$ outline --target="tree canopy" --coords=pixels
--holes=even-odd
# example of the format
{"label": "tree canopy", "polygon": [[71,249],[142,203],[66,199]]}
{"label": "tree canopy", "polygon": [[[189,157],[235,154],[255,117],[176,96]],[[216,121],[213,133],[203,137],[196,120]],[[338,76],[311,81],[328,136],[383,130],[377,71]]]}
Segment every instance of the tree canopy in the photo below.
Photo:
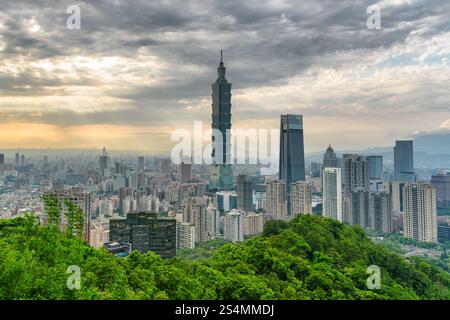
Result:
{"label": "tree canopy", "polygon": [[[95,249],[84,243],[76,232],[64,232],[54,224],[40,225],[37,217],[31,216],[0,220],[0,299],[450,299],[450,274],[420,258],[406,259],[367,238],[363,230],[355,226],[351,227],[330,219],[309,215],[300,215],[288,223],[268,222],[262,236],[254,237],[240,244],[227,243],[212,251],[211,255],[200,260],[190,259],[185,255],[165,260],[153,252],[142,254],[134,250],[127,258],[118,258],[110,254],[104,249]],[[369,290],[366,284],[367,268],[371,265],[378,265],[381,271],[381,289]],[[69,289],[66,283],[69,276],[67,270],[70,265],[78,266],[81,273],[80,289]]]}

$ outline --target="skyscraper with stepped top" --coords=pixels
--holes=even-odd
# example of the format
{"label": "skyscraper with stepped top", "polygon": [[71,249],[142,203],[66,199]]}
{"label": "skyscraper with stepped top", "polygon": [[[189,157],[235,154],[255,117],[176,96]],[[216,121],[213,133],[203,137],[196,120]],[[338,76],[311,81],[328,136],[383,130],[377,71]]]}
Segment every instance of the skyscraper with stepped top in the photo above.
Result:
{"label": "skyscraper with stepped top", "polygon": [[223,62],[223,55],[221,50],[221,60],[218,69],[218,77],[216,81],[212,86],[212,146],[212,161],[210,181],[212,189],[223,190],[230,190],[233,186],[233,173],[230,159],[231,143],[231,85],[225,77],[226,69]]}

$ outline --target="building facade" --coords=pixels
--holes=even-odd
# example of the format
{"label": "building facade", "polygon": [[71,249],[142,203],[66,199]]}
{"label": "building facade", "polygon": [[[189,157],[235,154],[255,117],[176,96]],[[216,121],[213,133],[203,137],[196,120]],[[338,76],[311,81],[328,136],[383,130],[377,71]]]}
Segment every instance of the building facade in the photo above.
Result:
{"label": "building facade", "polygon": [[342,189],[341,168],[333,168],[327,167],[323,169],[323,213],[322,211],[323,216],[335,219],[342,222],[343,221],[342,206]]}
{"label": "building facade", "polygon": [[291,184],[291,199],[290,197],[291,205],[291,211],[293,216],[300,214],[312,214],[312,182],[299,181]]}
{"label": "building facade", "polygon": [[369,180],[369,172],[368,163],[366,160],[365,156],[354,154],[344,154],[343,157],[344,169],[343,180],[344,192],[365,191],[369,191],[370,187]]}
{"label": "building facade", "polygon": [[405,181],[414,182],[415,178],[414,166],[413,155],[413,141],[409,140],[397,140],[394,149],[394,181]]}
{"label": "building facade", "polygon": [[210,180],[212,189],[220,190],[230,190],[233,185],[233,173],[230,156],[231,144],[231,85],[225,77],[226,69],[224,65],[221,51],[221,60],[218,69],[218,77],[216,81],[212,86],[212,137],[212,162]]}
{"label": "building facade", "polygon": [[241,174],[237,176],[237,208],[244,211],[249,212],[253,210],[253,184],[249,178],[245,175]]}
{"label": "building facade", "polygon": [[234,242],[241,242],[244,240],[243,225],[243,217],[242,213],[236,210],[233,210],[225,214],[224,233],[224,239]]}
{"label": "building facade", "polygon": [[403,213],[404,237],[411,238],[423,242],[437,242],[437,198],[436,189],[425,183],[420,182],[418,183],[407,183],[403,190],[403,201],[404,215]]}
{"label": "building facade", "polygon": [[284,220],[288,218],[288,213],[287,202],[285,194],[285,182],[281,180],[271,180],[266,182],[266,211],[269,215],[275,219],[280,220]]}
{"label": "building facade", "polygon": [[176,255],[176,220],[171,218],[161,217],[156,213],[146,212],[131,212],[126,215],[126,218],[110,219],[110,242],[131,243],[132,249],[144,253],[152,251],[164,258],[170,258]]}
{"label": "building facade", "polygon": [[291,183],[299,181],[305,181],[305,167],[304,148],[303,117],[300,115],[288,114],[286,115],[281,115],[280,128],[280,141],[279,164],[279,179],[285,182],[285,192],[288,203],[288,214],[290,214],[290,191]]}
{"label": "building facade", "polygon": [[182,249],[186,248],[191,249],[195,248],[195,240],[196,236],[195,225],[189,223],[183,222],[179,223],[177,223],[176,228],[177,249]]}

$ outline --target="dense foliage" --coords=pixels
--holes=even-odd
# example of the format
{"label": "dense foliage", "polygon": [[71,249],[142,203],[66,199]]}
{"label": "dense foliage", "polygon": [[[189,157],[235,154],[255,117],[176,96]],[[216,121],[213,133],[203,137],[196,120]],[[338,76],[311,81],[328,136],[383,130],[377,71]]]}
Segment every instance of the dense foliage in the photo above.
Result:
{"label": "dense foliage", "polygon": [[[372,243],[360,228],[347,226],[333,220],[309,215],[300,216],[288,223],[268,222],[263,236],[256,237],[239,244],[227,243],[214,250],[210,256],[200,261],[177,257],[165,261],[152,252],[143,255],[135,251],[126,258],[117,258],[103,249],[99,250],[88,246],[75,235],[63,231],[55,225],[40,226],[36,218],[31,216],[0,221],[0,299],[450,299],[450,274],[420,258],[407,260],[383,247]],[[371,265],[378,265],[381,269],[381,290],[370,290],[366,287],[367,269]],[[67,270],[70,265],[79,266],[81,271],[81,289],[69,290],[66,283],[69,276]]]}

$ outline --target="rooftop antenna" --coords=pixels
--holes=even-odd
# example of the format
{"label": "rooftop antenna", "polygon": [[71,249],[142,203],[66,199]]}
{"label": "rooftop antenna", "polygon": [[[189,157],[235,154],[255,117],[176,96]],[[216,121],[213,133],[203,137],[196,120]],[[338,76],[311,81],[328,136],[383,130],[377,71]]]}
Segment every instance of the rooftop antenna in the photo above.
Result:
{"label": "rooftop antenna", "polygon": [[223,50],[221,50],[221,61],[219,62],[223,62]]}

